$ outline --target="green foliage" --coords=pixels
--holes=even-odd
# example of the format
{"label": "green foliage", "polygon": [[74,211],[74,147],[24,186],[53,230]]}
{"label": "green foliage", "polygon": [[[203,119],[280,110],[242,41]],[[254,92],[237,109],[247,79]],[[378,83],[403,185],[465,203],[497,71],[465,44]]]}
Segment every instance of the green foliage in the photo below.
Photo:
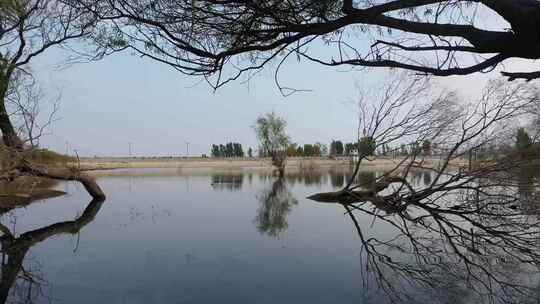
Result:
{"label": "green foliage", "polygon": [[318,146],[320,150],[320,155],[318,156],[323,156],[328,155],[328,146],[324,144],[320,143],[316,143],[317,147]]}
{"label": "green foliage", "polygon": [[351,155],[357,148],[357,145],[353,143],[346,143],[344,148],[344,152],[346,156],[347,156]]}
{"label": "green foliage", "polygon": [[337,142],[333,141],[330,143],[330,147],[329,154],[331,156],[335,156],[336,154],[336,149],[335,145],[336,143]]}
{"label": "green foliage", "polygon": [[259,145],[257,152],[258,150],[258,157],[261,158],[265,158],[269,156],[269,154],[260,146]]}
{"label": "green foliage", "polygon": [[[328,153],[328,147],[320,143],[300,145],[296,143],[293,143],[288,145],[284,151],[287,157],[319,157]],[[264,151],[261,153],[261,157],[266,157],[271,155]]]}
{"label": "green foliage", "polygon": [[330,155],[335,156],[340,156],[344,155],[344,147],[343,143],[339,140],[335,141],[332,141],[330,145]]}
{"label": "green foliage", "polygon": [[5,18],[11,17],[18,16],[22,15],[25,11],[25,7],[22,0],[3,0],[1,1],[0,2],[0,17]]}
{"label": "green foliage", "polygon": [[322,154],[322,145],[319,143],[315,143],[317,144],[313,145],[313,155],[311,156],[316,156],[320,157]]}
{"label": "green foliage", "polygon": [[532,144],[532,140],[529,135],[524,128],[520,128],[517,130],[516,143],[516,147],[518,151],[523,151],[529,148]]}
{"label": "green foliage", "polygon": [[212,145],[211,152],[212,157],[223,158],[240,157],[244,157],[244,152],[241,144],[239,143],[233,143],[231,142],[224,145],[220,144],[221,145]]}
{"label": "green foliage", "polygon": [[234,143],[233,146],[233,150],[234,156],[239,157],[244,157],[244,152],[242,147],[241,144],[237,143]]}
{"label": "green foliage", "polygon": [[288,145],[289,141],[289,137],[286,133],[285,128],[286,128],[286,124],[285,120],[279,117],[273,112],[271,112],[259,117],[256,121],[254,128],[258,139],[264,151],[271,155],[280,151],[285,151]]}
{"label": "green foliage", "polygon": [[297,156],[304,156],[304,150],[302,146],[298,146],[297,151]]}
{"label": "green foliage", "polygon": [[409,154],[407,148],[405,144],[401,144],[400,149],[400,154],[403,156],[405,156]]}
{"label": "green foliage", "polygon": [[219,157],[220,155],[220,153],[219,146],[213,144],[211,150],[211,156],[214,157]]}
{"label": "green foliage", "polygon": [[304,144],[303,149],[303,156],[304,156],[308,157],[313,156],[313,145],[311,144]]}
{"label": "green foliage", "polygon": [[310,157],[319,156],[318,151],[320,154],[320,149],[317,148],[316,145],[310,144],[304,144],[303,151],[303,156],[308,157]]}
{"label": "green foliage", "polygon": [[285,154],[290,140],[285,130],[286,124],[285,120],[279,117],[273,112],[271,112],[259,117],[256,121],[254,128],[258,139],[262,147],[260,154],[266,154],[272,158],[272,163],[279,171],[280,178],[284,176],[285,164],[287,155]]}
{"label": "green foliage", "polygon": [[359,155],[364,156],[370,156],[374,155],[376,147],[376,143],[372,136],[364,136],[359,142]]}
{"label": "green foliage", "polygon": [[261,204],[257,212],[257,216],[255,219],[259,232],[266,234],[273,237],[277,237],[282,232],[288,228],[287,216],[291,211],[292,207],[298,204],[298,202],[287,189],[283,179],[276,180],[271,188],[263,191],[258,197]]}
{"label": "green foliage", "polygon": [[287,157],[292,157],[299,156],[298,153],[298,145],[295,143],[291,143],[293,144],[289,144],[286,151]]}
{"label": "green foliage", "polygon": [[488,145],[483,145],[478,148],[476,152],[476,158],[479,160],[487,160],[494,157],[497,153],[495,145],[493,143]]}
{"label": "green foliage", "polygon": [[125,47],[128,45],[127,41],[121,38],[110,37],[108,43],[109,46],[114,49],[120,49]]}
{"label": "green foliage", "polygon": [[415,155],[419,155],[422,151],[422,148],[418,142],[413,142],[409,144],[410,148],[410,150],[411,154]]}
{"label": "green foliage", "polygon": [[431,149],[432,151],[431,142],[428,140],[424,140],[422,144],[422,150],[425,156],[426,155],[431,155]]}

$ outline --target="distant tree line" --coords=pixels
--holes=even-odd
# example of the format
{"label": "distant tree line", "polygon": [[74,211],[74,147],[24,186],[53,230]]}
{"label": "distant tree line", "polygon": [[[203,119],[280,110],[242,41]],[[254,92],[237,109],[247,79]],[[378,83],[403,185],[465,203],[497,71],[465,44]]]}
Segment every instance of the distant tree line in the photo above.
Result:
{"label": "distant tree line", "polygon": [[300,145],[296,143],[293,143],[288,146],[287,151],[287,157],[320,157],[327,154],[328,150],[326,145],[320,143],[310,144],[306,144]]}
{"label": "distant tree line", "polygon": [[329,152],[330,156],[349,156],[358,154],[358,149],[360,149],[360,152],[364,154],[369,156],[371,155],[375,155],[375,140],[371,137],[362,137],[358,143],[354,143],[352,142],[348,143],[344,143],[339,140],[333,140],[330,145],[330,150]]}
{"label": "distant tree line", "polygon": [[395,147],[385,144],[380,145],[378,150],[376,150],[376,141],[371,137],[367,136],[361,138],[358,143],[344,143],[339,140],[333,140],[330,145],[329,156],[348,156],[361,154],[368,156],[390,156],[394,157],[399,156],[405,156],[413,154],[432,155],[432,151],[433,147],[436,147],[436,144],[432,144],[429,140],[425,140],[420,143],[418,142],[414,142],[407,144],[403,144],[399,146]]}
{"label": "distant tree line", "polygon": [[344,144],[340,140],[334,141],[336,140],[333,140],[330,145],[330,150],[329,152],[331,156],[340,156],[344,155]]}
{"label": "distant tree line", "polygon": [[519,151],[524,151],[530,148],[533,143],[533,142],[530,136],[527,131],[523,128],[518,128],[516,136],[516,149]]}
{"label": "distant tree line", "polygon": [[[231,142],[224,145],[222,144],[217,145],[215,144],[212,145],[211,152],[212,157],[221,158],[223,158],[244,157],[244,152],[241,144],[239,143],[233,143]],[[248,154],[251,154],[251,149],[249,149]]]}
{"label": "distant tree line", "polygon": [[[332,140],[329,146],[318,142],[314,144],[304,144],[292,143],[287,145],[286,154],[287,157],[320,157],[328,155],[336,157],[358,155],[358,150],[360,147],[360,154],[371,156],[401,157],[415,154],[426,156],[441,155],[446,153],[444,146],[434,143],[427,139],[419,142],[412,142],[395,146],[384,144],[375,149],[376,143],[371,137],[362,137],[358,143],[353,142],[345,143],[340,140]],[[506,154],[516,150],[522,153],[526,151],[530,154],[534,150],[540,150],[525,128],[518,128],[516,134],[514,147],[509,143],[492,143],[483,145],[474,149],[475,158],[482,159],[501,154]],[[248,148],[246,156],[240,143],[231,143],[223,145],[212,145],[212,157],[224,158],[237,157],[253,157],[253,148]],[[259,158],[269,157],[263,148],[259,148],[258,153]]]}
{"label": "distant tree line", "polygon": [[[314,144],[306,144],[300,145],[296,143],[290,144],[287,149],[287,157],[307,157],[336,156],[348,156],[357,154],[358,144],[354,143],[344,143],[339,140],[333,140],[329,146],[318,142]],[[367,155],[375,155],[375,141],[369,137],[364,137],[359,142],[361,151]]]}
{"label": "distant tree line", "polygon": [[532,130],[536,133],[532,138],[526,128],[520,126],[516,131],[513,141],[489,142],[474,148],[469,151],[469,158],[472,160],[488,160],[500,157],[509,156],[531,159],[536,159],[540,157],[540,143],[536,142],[535,138],[538,136],[538,131]]}
{"label": "distant tree line", "polygon": [[531,137],[525,128],[522,127],[517,129],[515,141],[515,150],[520,157],[533,158],[538,158],[540,155],[540,144],[537,142],[535,142],[535,137],[537,137],[537,133],[534,137]]}

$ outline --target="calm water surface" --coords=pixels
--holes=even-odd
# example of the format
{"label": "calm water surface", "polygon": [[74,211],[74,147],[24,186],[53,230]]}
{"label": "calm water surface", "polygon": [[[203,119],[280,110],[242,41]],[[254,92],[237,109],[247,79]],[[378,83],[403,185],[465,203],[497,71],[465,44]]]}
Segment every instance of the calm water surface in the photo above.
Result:
{"label": "calm water surface", "polygon": [[[16,235],[35,230],[43,233],[29,243],[22,265],[32,282],[17,280],[10,287],[9,303],[384,303],[388,297],[374,285],[366,286],[362,277],[364,265],[360,257],[361,245],[354,225],[340,205],[316,203],[305,198],[319,191],[331,191],[343,186],[347,175],[343,172],[290,175],[283,183],[264,173],[217,173],[183,174],[175,170],[133,170],[111,172],[97,180],[109,196],[104,203],[90,203],[90,198],[78,184],[60,184],[57,188],[68,191],[69,195],[32,204],[26,208],[14,210],[2,216],[2,223]],[[373,237],[391,237],[392,230],[380,223],[372,223],[371,217],[359,217],[360,226]],[[49,226],[56,223],[71,225],[76,218],[81,228],[79,234],[66,234],[62,225]],[[414,182],[429,182],[429,176],[418,175]],[[441,302],[454,303],[450,298]]]}

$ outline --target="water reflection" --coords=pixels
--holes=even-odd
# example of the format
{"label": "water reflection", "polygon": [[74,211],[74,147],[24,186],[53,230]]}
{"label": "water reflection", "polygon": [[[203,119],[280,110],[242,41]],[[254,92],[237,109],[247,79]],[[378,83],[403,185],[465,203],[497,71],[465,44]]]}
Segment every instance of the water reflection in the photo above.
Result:
{"label": "water reflection", "polygon": [[[383,192],[386,198],[378,200],[377,191],[356,191],[355,204],[345,202],[341,205],[345,210],[356,230],[361,243],[361,265],[366,271],[362,276],[365,288],[380,288],[391,302],[404,303],[506,303],[537,303],[540,299],[533,287],[540,284],[540,278],[537,265],[540,261],[540,222],[522,215],[532,214],[531,210],[538,210],[539,200],[537,185],[532,175],[520,172],[515,176],[495,176],[471,181],[473,186],[458,189],[417,201],[408,200],[401,204],[400,192]],[[414,171],[408,176],[411,189],[420,193],[429,188],[433,179],[429,171]],[[393,227],[393,232],[386,238],[374,236],[372,231],[361,220],[371,216],[371,225],[377,223]],[[360,175],[360,179],[365,179],[368,184],[368,178]]]}
{"label": "water reflection", "polygon": [[540,216],[540,207],[538,203],[540,200],[540,191],[538,188],[538,184],[537,179],[539,170],[521,169],[517,174],[517,180],[518,198],[520,202],[520,209],[526,214],[532,215],[536,214],[536,215]]}
{"label": "water reflection", "polygon": [[[84,230],[95,240],[90,251],[79,250],[77,259],[65,254],[65,244],[50,242],[59,261],[67,261],[65,266],[31,267],[28,255],[40,254],[38,247],[27,253],[35,244],[61,233],[76,233],[94,218],[101,206],[102,202],[91,202],[82,215],[73,221],[57,223],[16,236],[14,231],[0,225],[3,257],[0,291],[3,300],[12,303],[44,303],[39,286],[46,276],[57,292],[53,303],[74,303],[78,296],[82,303],[167,303],[171,299],[189,303],[238,302],[277,303],[445,303],[538,303],[538,292],[529,288],[539,285],[535,265],[540,258],[540,234],[514,234],[535,221],[538,213],[523,217],[522,210],[533,210],[539,199],[536,175],[516,175],[516,183],[502,190],[519,194],[519,199],[508,205],[486,204],[492,198],[479,191],[465,191],[416,204],[412,202],[404,207],[366,202],[352,205],[318,204],[302,199],[317,190],[331,190],[344,187],[350,174],[347,170],[331,169],[326,171],[290,172],[281,180],[263,172],[233,173],[207,173],[203,176],[140,177],[132,192],[126,191],[128,185],[117,177],[99,181],[115,191],[110,195],[107,211],[100,214],[100,225],[91,225]],[[431,171],[413,171],[408,179],[419,193],[434,181]],[[371,170],[360,173],[358,181],[364,192],[381,179],[384,173]],[[512,212],[517,217],[498,221],[492,214]],[[52,202],[47,208],[63,216],[62,209]],[[177,186],[189,178],[190,189]],[[163,208],[168,216],[153,218]],[[477,180],[478,184],[490,185],[490,180]],[[497,230],[483,231],[482,225]],[[485,212],[474,212],[480,205]],[[122,222],[130,223],[117,229]]]}
{"label": "water reflection", "polygon": [[32,203],[38,201],[61,196],[65,194],[65,192],[52,189],[59,185],[58,181],[49,179],[25,177],[6,183],[4,182],[0,183],[0,215],[8,212],[14,209],[30,205]]}
{"label": "water reflection", "polygon": [[[308,171],[291,171],[285,172],[285,176],[283,177],[283,181],[287,184],[291,186],[299,185],[310,186],[321,186],[327,183],[329,177],[332,181],[334,175],[338,175],[330,171],[330,172],[315,170],[310,170]],[[260,172],[259,177],[260,181],[265,181],[273,179],[275,177],[267,172]],[[341,187],[341,185],[336,184],[337,187]],[[338,178],[335,179],[337,184]]]}
{"label": "water reflection", "polygon": [[33,267],[23,266],[27,254],[30,249],[37,244],[59,234],[76,234],[85,226],[93,220],[99,211],[104,201],[102,200],[92,200],[85,209],[82,214],[72,221],[59,222],[23,233],[16,236],[5,224],[0,224],[0,229],[2,233],[0,241],[2,256],[2,260],[0,284],[0,303],[34,303],[41,297],[46,297],[41,287],[46,282],[39,272],[39,265],[33,265]]}
{"label": "water reflection", "polygon": [[[333,168],[329,170],[290,171],[286,172],[283,182],[290,186],[300,185],[314,187],[323,187],[329,183],[333,188],[343,188],[352,176],[352,174],[349,169],[339,168]],[[244,178],[247,177],[247,184],[252,185],[254,173],[251,172],[247,173],[213,173],[211,176],[211,185],[214,190],[221,191],[225,190],[232,191],[240,191],[246,183],[244,183]],[[355,181],[364,187],[368,188],[373,185],[378,177],[382,175],[382,172],[371,171],[360,171]],[[428,171],[418,171],[411,175],[411,182],[416,185],[421,186],[426,186],[431,183],[432,173]],[[260,182],[266,182],[275,178],[272,174],[263,171],[256,174]]]}
{"label": "water reflection", "polygon": [[[223,191],[223,190],[234,191],[238,191],[242,189],[243,184],[244,174],[242,173],[232,173],[228,174],[222,173],[212,174],[211,179],[211,184],[213,189]],[[251,176],[248,181],[251,182]]]}
{"label": "water reflection", "polygon": [[287,216],[290,213],[293,206],[298,204],[298,202],[288,190],[284,178],[280,178],[272,184],[270,188],[262,190],[257,198],[260,203],[260,207],[257,211],[257,215],[254,221],[259,232],[273,237],[277,237],[288,228]]}
{"label": "water reflection", "polygon": [[386,219],[403,231],[390,240],[374,237],[361,226],[350,208],[345,207],[356,227],[361,243],[361,255],[360,264],[366,271],[362,276],[364,288],[375,288],[383,291],[391,303],[522,303],[520,299],[526,297],[531,299],[527,285],[535,277],[526,275],[532,270],[522,266],[518,257],[504,250],[507,245],[501,245],[499,252],[488,250],[484,243],[474,245],[468,240],[468,245],[464,249],[460,239],[454,243],[448,240],[449,235],[438,237],[423,227],[417,226],[404,216],[396,220]]}
{"label": "water reflection", "polygon": [[330,177],[331,185],[335,188],[339,188],[344,187],[345,183],[345,177],[346,179],[344,172],[336,171],[332,171],[329,173]]}
{"label": "water reflection", "polygon": [[375,184],[376,180],[376,173],[372,171],[366,171],[364,172],[360,171],[357,178],[357,183],[362,186],[362,188],[368,189],[372,188]]}

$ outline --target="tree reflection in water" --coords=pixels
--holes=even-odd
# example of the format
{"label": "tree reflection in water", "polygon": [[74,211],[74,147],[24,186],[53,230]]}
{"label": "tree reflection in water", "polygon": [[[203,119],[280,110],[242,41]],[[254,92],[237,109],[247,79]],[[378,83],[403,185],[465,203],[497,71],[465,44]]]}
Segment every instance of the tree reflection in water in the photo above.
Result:
{"label": "tree reflection in water", "polygon": [[530,169],[521,169],[517,174],[517,180],[518,198],[520,202],[520,208],[525,214],[532,215],[540,215],[540,206],[536,203],[540,201],[540,197],[537,189],[536,188],[537,183],[535,173],[535,169],[539,169],[537,168],[533,169],[529,168]]}
{"label": "tree reflection in water", "polygon": [[[230,174],[212,174],[211,179],[211,185],[214,190],[219,190],[238,191],[242,189],[243,184],[244,174],[240,173],[233,174],[229,173]],[[251,176],[249,180],[251,184]]]}
{"label": "tree reflection in water", "polygon": [[[357,184],[353,189],[321,194],[309,197],[317,201],[338,203],[357,231],[360,240],[363,290],[371,291],[375,290],[384,291],[389,303],[539,303],[540,287],[540,231],[539,210],[540,196],[534,170],[516,170],[515,165],[508,167],[509,162],[501,162],[489,167],[472,167],[469,171],[459,170],[451,175],[440,174],[429,169],[407,168],[401,178],[381,172],[359,172],[355,180]],[[279,179],[257,196],[260,203],[254,222],[261,234],[277,237],[288,228],[287,217],[297,202],[285,186],[298,184],[304,186],[330,185],[334,188],[343,187],[348,173],[333,171],[328,172],[289,172],[284,179]],[[258,179],[266,182],[273,177],[261,174]]]}
{"label": "tree reflection in water", "polygon": [[[420,201],[409,201],[397,208],[374,200],[357,203],[346,203],[342,204],[355,227],[361,242],[362,277],[365,290],[377,288],[385,292],[390,302],[407,303],[503,303],[538,303],[540,297],[533,287],[539,285],[540,241],[540,227],[537,216],[531,217],[531,210],[538,210],[538,189],[531,176],[521,174],[517,177],[503,176],[475,180],[476,187],[469,189],[461,187],[455,191],[448,191],[443,194]],[[388,238],[374,236],[367,225],[360,221],[358,216],[373,218],[370,224],[381,222],[394,229]],[[424,181],[432,180],[423,175]]]}
{"label": "tree reflection in water", "polygon": [[335,170],[337,171],[330,171],[329,174],[332,187],[337,188],[343,187],[345,184],[345,177],[344,172],[340,170]]}
{"label": "tree reflection in water", "polygon": [[260,206],[257,212],[257,215],[254,221],[259,232],[274,237],[278,237],[281,232],[285,231],[288,227],[287,217],[291,210],[292,206],[297,205],[298,201],[293,196],[287,189],[284,178],[280,178],[275,181],[269,189],[264,189],[257,197],[260,203]]}
{"label": "tree reflection in water", "polygon": [[[328,171],[316,170],[289,172],[283,177],[284,181],[282,181],[288,185],[293,186],[297,184],[304,186],[316,186],[320,187],[327,184],[329,180],[332,187],[337,188],[343,187],[348,179],[349,179],[352,173],[341,167],[337,167]],[[252,172],[247,173],[213,173],[211,176],[211,185],[213,190],[220,191],[226,190],[229,191],[240,191],[244,185],[244,180],[247,175],[247,184],[252,185],[254,177]],[[266,172],[261,172],[257,174],[259,182],[265,182],[274,178],[273,174],[270,174]],[[359,179],[363,178],[374,181],[375,179],[375,172],[361,172]]]}
{"label": "tree reflection in water", "polygon": [[84,226],[93,221],[103,204],[104,200],[95,199],[90,202],[81,215],[72,221],[59,222],[37,229],[23,233],[17,236],[11,232],[9,228],[2,224],[0,224],[1,233],[0,242],[2,253],[2,260],[0,286],[0,303],[35,303],[38,298],[44,296],[41,287],[45,282],[39,274],[39,269],[32,269],[22,266],[26,255],[31,247],[52,237],[61,234],[77,234]]}
{"label": "tree reflection in water", "polygon": [[363,185],[361,186],[365,189],[368,189],[374,186],[376,181],[376,176],[375,172],[371,171],[360,171],[358,174],[357,180],[359,185]]}

